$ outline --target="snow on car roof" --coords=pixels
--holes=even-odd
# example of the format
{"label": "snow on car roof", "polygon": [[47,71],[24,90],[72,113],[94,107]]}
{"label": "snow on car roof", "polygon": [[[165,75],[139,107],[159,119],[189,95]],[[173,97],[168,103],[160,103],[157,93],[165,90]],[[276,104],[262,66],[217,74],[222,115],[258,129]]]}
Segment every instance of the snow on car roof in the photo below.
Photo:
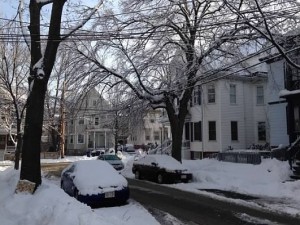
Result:
{"label": "snow on car roof", "polygon": [[102,192],[106,188],[116,187],[116,185],[120,189],[127,186],[127,180],[114,169],[108,162],[99,160],[86,160],[74,162],[75,167],[75,171],[73,173],[75,176],[74,183],[78,189],[81,194],[97,194]]}
{"label": "snow on car roof", "polygon": [[186,170],[182,164],[178,161],[172,157],[167,155],[158,155],[155,154],[151,155],[147,155],[143,158],[141,158],[142,160],[142,164],[146,164],[149,165],[153,162],[157,163],[159,167],[162,167],[166,169],[173,170]]}

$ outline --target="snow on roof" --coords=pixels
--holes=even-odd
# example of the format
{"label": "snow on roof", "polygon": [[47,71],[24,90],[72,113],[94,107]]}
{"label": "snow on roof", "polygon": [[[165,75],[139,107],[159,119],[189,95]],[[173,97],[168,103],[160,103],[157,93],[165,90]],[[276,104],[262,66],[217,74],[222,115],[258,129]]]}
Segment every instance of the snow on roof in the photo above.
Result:
{"label": "snow on roof", "polygon": [[300,89],[291,91],[284,89],[279,92],[279,97],[283,97],[293,95],[300,94]]}
{"label": "snow on roof", "polygon": [[75,166],[75,171],[72,173],[75,175],[74,182],[80,193],[84,195],[87,194],[95,194],[102,193],[104,189],[115,187],[117,186],[117,189],[120,189],[128,185],[127,180],[121,175],[108,163],[104,161],[98,160],[85,160],[79,161],[73,163]]}

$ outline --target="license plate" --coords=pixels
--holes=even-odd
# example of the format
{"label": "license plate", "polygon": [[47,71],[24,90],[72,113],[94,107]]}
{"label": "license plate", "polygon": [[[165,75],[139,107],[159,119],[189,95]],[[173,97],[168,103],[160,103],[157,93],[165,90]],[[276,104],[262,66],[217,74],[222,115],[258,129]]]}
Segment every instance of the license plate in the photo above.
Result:
{"label": "license plate", "polygon": [[187,175],[181,175],[181,179],[186,179],[187,177]]}
{"label": "license plate", "polygon": [[114,191],[112,192],[106,192],[105,194],[105,198],[114,198],[115,196],[115,192]]}

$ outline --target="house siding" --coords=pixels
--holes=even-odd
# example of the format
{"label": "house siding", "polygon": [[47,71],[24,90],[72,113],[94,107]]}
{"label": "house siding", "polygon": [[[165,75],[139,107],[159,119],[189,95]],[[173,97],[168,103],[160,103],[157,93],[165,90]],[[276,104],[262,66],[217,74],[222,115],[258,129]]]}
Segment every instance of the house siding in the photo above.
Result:
{"label": "house siding", "polygon": [[[256,105],[256,86],[259,85],[263,86],[265,91],[266,85],[266,80],[261,80],[256,83],[239,79],[222,79],[214,82],[216,95],[216,103],[208,103],[207,98],[207,85],[202,85],[202,104],[190,107],[190,111],[191,117],[190,121],[195,122],[202,121],[202,141],[191,141],[191,151],[196,152],[203,152],[207,153],[212,152],[221,152],[227,150],[230,146],[235,149],[244,149],[252,144],[258,144],[257,123],[260,121],[267,123],[265,104],[261,105]],[[208,132],[208,125],[209,121],[216,121],[216,141],[209,141]],[[231,121],[237,121],[238,125],[238,140],[231,141]],[[234,84],[236,88],[236,104],[230,104],[230,84]]]}
{"label": "house siding", "polygon": [[284,73],[285,75],[284,66],[284,60],[279,60],[268,64],[268,76],[267,93],[266,93],[268,101],[267,108],[267,116],[269,120],[270,128],[270,146],[277,146],[281,144],[286,146],[289,145],[289,137],[287,133],[286,109],[287,105],[284,99],[279,97],[279,92],[285,88],[284,84],[285,80]]}

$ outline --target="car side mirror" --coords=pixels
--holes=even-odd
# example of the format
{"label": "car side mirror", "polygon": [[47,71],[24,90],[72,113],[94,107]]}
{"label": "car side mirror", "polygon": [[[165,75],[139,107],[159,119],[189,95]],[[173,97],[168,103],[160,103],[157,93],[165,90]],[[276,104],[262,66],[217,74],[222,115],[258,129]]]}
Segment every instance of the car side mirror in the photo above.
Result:
{"label": "car side mirror", "polygon": [[156,167],[157,165],[157,163],[153,162],[152,161],[151,165]]}

